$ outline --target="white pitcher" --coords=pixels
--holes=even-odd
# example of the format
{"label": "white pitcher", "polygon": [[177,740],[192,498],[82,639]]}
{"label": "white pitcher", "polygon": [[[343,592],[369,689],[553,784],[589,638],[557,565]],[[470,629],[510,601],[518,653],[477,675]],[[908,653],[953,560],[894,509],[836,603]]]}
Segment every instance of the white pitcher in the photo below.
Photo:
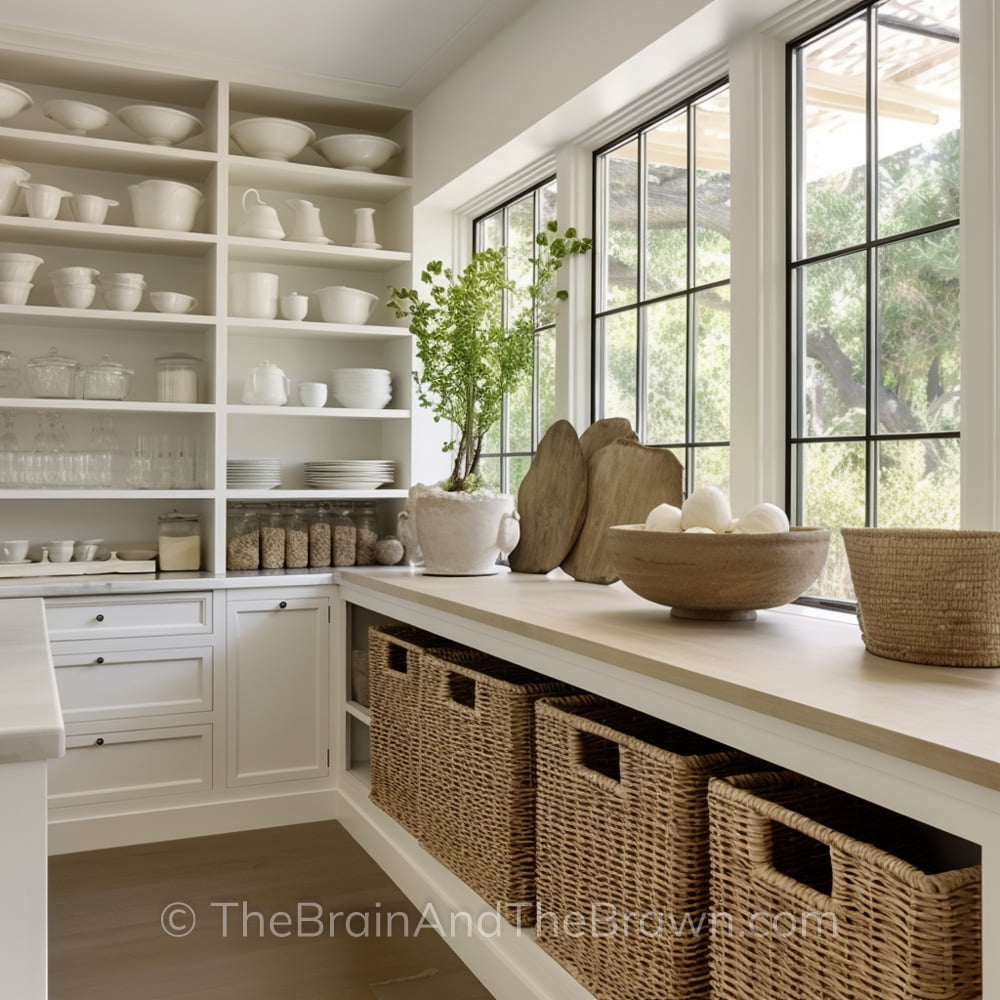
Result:
{"label": "white pitcher", "polygon": [[[236,231],[236,236],[243,236],[279,240],[283,238],[285,234],[276,210],[261,199],[258,189],[248,188],[242,196],[242,204],[244,212],[244,216]],[[256,198],[256,204],[248,206],[247,201],[250,194]]]}
{"label": "white pitcher", "polygon": [[281,406],[287,403],[290,384],[289,379],[282,369],[267,359],[250,371],[246,379],[242,398],[244,404]]}
{"label": "white pitcher", "polygon": [[289,241],[326,244],[332,241],[323,234],[319,208],[307,200],[301,199],[287,199],[286,204],[292,209],[294,214],[291,232],[286,237]]}
{"label": "white pitcher", "polygon": [[32,177],[29,172],[14,164],[4,162],[0,162],[0,215],[11,215],[20,190],[20,182],[27,181]]}

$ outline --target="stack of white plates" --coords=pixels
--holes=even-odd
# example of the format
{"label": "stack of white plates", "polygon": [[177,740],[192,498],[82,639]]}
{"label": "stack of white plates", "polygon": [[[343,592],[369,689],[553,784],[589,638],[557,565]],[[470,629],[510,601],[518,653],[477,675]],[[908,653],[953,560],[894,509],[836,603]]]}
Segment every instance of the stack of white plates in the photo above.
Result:
{"label": "stack of white plates", "polygon": [[344,368],[332,370],[331,391],[336,402],[343,407],[370,409],[382,409],[390,402],[392,394],[391,374],[388,370],[365,368]]}
{"label": "stack of white plates", "polygon": [[280,458],[256,458],[254,459],[232,459],[227,461],[227,487],[231,489],[272,489],[281,486]]}
{"label": "stack of white plates", "polygon": [[328,490],[366,490],[375,489],[384,484],[393,482],[394,476],[394,462],[385,460],[341,460],[324,462],[304,462],[306,487]]}

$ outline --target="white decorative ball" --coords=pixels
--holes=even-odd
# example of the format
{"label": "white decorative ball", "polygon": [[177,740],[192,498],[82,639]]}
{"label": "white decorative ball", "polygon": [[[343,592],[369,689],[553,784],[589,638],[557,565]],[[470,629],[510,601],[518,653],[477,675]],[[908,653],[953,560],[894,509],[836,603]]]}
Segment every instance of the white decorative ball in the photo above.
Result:
{"label": "white decorative ball", "polygon": [[707,527],[720,534],[731,530],[733,518],[728,496],[715,486],[697,487],[683,503],[681,525],[683,530],[694,527]]}
{"label": "white decorative ball", "polygon": [[744,533],[772,533],[789,531],[789,521],[784,511],[772,503],[761,503],[749,509],[737,521],[733,531]]}
{"label": "white decorative ball", "polygon": [[646,519],[645,524],[645,530],[677,532],[681,530],[681,524],[682,510],[670,504],[663,503],[652,509]]}
{"label": "white decorative ball", "polygon": [[684,533],[717,533],[712,528],[703,526],[694,526],[684,529]]}

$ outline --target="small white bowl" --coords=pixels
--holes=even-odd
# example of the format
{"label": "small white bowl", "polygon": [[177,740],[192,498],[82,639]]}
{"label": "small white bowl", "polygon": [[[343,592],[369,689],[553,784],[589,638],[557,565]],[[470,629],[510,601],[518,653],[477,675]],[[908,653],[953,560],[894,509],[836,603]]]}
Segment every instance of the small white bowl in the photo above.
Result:
{"label": "small white bowl", "polygon": [[345,286],[329,286],[313,291],[319,302],[321,315],[324,322],[358,325],[366,324],[379,301],[377,296],[366,291]]}
{"label": "small white bowl", "polygon": [[25,91],[6,83],[0,83],[0,121],[4,121],[32,106],[33,100]]}
{"label": "small white bowl", "polygon": [[334,398],[341,407],[361,409],[381,409],[386,407],[391,400],[391,393],[372,393],[368,392],[339,390],[334,389]]}
{"label": "small white bowl", "polygon": [[203,123],[193,115],[181,110],[166,106],[150,105],[130,105],[119,110],[116,115],[127,127],[154,145],[167,146],[176,144],[201,133],[204,129]]}
{"label": "small white bowl", "polygon": [[382,136],[359,134],[340,134],[326,137],[313,143],[313,147],[334,167],[369,172],[376,170],[401,151],[401,147],[394,141]]}
{"label": "small white bowl", "polygon": [[0,281],[7,282],[31,282],[37,269],[43,262],[42,258],[28,254],[12,252],[0,253]]}
{"label": "small white bowl", "polygon": [[150,293],[150,300],[155,310],[162,313],[175,314],[182,314],[190,312],[197,307],[197,300],[192,296],[182,293],[170,291],[155,291]]}
{"label": "small white bowl", "polygon": [[256,117],[235,122],[230,129],[230,135],[240,148],[248,155],[261,158],[276,160],[288,160],[298,155],[309,144],[315,141],[316,137],[314,130],[303,124],[292,120],[266,117]]}
{"label": "small white bowl", "polygon": [[299,384],[298,390],[300,401],[302,406],[310,408],[320,408],[326,405],[328,393],[328,387],[326,383],[316,382],[303,382]]}
{"label": "small white bowl", "polygon": [[90,307],[94,300],[96,295],[97,286],[91,282],[81,284],[66,284],[54,286],[53,293],[58,305],[65,308],[85,309]]}
{"label": "small white bowl", "polygon": [[93,268],[81,266],[69,266],[52,270],[49,275],[54,286],[84,284],[90,283],[98,277],[100,272]]}
{"label": "small white bowl", "polygon": [[33,286],[32,282],[14,281],[0,281],[0,305],[7,305],[22,306],[26,304],[28,297]]}
{"label": "small white bowl", "polygon": [[137,309],[141,301],[144,286],[107,285],[102,283],[101,288],[102,297],[108,309],[122,311],[133,311]]}
{"label": "small white bowl", "polygon": [[145,278],[143,273],[136,273],[120,272],[122,273],[101,274],[100,281],[101,285],[128,287],[145,287]]}
{"label": "small white bowl", "polygon": [[43,112],[46,117],[64,127],[71,135],[84,135],[108,124],[111,116],[108,111],[96,105],[69,99],[56,99],[47,101],[43,105]]}
{"label": "small white bowl", "polygon": [[96,225],[100,225],[104,223],[109,208],[120,206],[118,201],[91,194],[73,194],[69,201],[71,213],[78,222]]}
{"label": "small white bowl", "polygon": [[75,545],[75,540],[59,540],[46,543],[45,546],[47,548],[50,562],[69,562],[72,558]]}

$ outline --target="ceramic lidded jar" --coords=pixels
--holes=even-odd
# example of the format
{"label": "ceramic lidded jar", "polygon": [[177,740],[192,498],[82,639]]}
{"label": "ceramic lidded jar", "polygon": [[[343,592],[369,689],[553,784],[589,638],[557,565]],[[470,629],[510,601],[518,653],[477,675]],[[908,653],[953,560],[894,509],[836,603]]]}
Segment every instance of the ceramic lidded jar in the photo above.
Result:
{"label": "ceramic lidded jar", "polygon": [[265,360],[250,371],[245,382],[242,401],[247,404],[271,406],[281,406],[287,403],[290,384],[288,377],[282,369],[269,360]]}

